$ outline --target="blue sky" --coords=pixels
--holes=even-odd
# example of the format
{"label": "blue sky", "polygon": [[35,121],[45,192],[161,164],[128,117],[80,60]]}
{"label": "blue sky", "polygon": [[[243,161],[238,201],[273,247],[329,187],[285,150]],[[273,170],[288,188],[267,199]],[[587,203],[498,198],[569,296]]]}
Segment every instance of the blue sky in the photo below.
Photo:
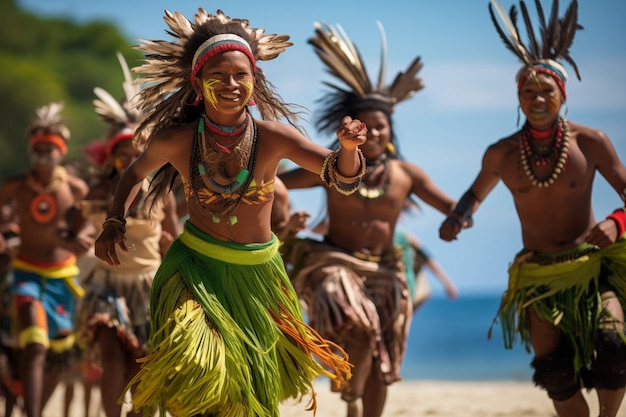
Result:
{"label": "blue sky", "polygon": [[[40,15],[64,16],[82,22],[98,19],[113,22],[133,42],[139,39],[169,39],[162,18],[164,10],[179,11],[190,19],[200,5],[210,12],[221,9],[229,16],[249,19],[253,26],[266,28],[267,33],[288,33],[295,45],[274,61],[260,64],[285,100],[315,110],[315,100],[323,94],[322,81],[330,78],[306,41],[312,35],[314,20],[341,25],[359,48],[372,79],[379,74],[380,40],[376,20],[383,22],[388,42],[387,83],[418,54],[425,65],[421,72],[426,88],[398,106],[394,116],[394,125],[404,157],[424,169],[442,189],[458,199],[477,175],[483,153],[489,144],[517,129],[517,102],[514,75],[519,67],[518,59],[503,46],[490,20],[486,0],[390,0],[379,2],[317,0],[308,2],[288,0],[244,1],[121,0],[95,1],[73,0],[18,0],[18,4]],[[577,80],[572,69],[565,64],[569,74],[567,118],[604,130],[609,135],[622,159],[626,159],[626,28],[626,3],[622,0],[579,0],[579,22],[585,27],[578,34],[570,51],[580,70],[583,81]],[[438,229],[443,217],[429,207],[404,219],[403,227],[417,234],[459,287],[462,296],[480,293],[501,293],[506,287],[506,270],[512,257],[521,247],[520,229],[511,197],[503,185],[498,185],[476,213],[474,228],[464,231],[456,242],[447,243],[438,239]],[[617,194],[598,176],[594,196],[595,215],[599,220],[621,204]],[[292,192],[294,207],[319,212],[320,194],[316,191]],[[309,124],[303,123],[313,141],[327,145],[332,139],[319,136]],[[440,286],[433,281],[434,294],[442,294]],[[513,1],[499,0],[507,10]],[[534,1],[528,1],[529,9],[534,12]],[[543,0],[547,14],[551,3]]]}

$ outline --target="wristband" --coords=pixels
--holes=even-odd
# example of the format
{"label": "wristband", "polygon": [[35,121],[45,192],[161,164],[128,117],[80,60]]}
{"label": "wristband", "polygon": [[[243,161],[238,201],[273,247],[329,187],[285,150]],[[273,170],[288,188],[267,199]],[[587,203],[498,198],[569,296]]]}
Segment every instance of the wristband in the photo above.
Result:
{"label": "wristband", "polygon": [[618,233],[618,239],[625,233],[626,229],[626,211],[621,208],[616,210],[611,214],[606,217],[606,219],[610,219],[614,221],[617,227]]}

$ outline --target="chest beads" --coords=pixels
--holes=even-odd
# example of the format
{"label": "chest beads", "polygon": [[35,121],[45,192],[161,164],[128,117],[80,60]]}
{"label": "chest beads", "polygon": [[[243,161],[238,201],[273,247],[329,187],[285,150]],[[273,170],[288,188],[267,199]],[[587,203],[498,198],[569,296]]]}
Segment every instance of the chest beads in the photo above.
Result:
{"label": "chest beads", "polygon": [[[244,193],[252,181],[256,156],[256,126],[248,112],[246,118],[240,126],[234,127],[227,127],[214,124],[205,114],[198,124],[197,139],[199,146],[199,159],[191,158],[197,161],[197,165],[190,168],[197,170],[204,184],[209,190],[219,193],[225,199],[230,200],[227,208],[221,212],[214,212],[198,201],[199,205],[210,214],[213,223],[220,223],[224,217],[228,217],[227,223],[232,226],[238,222],[237,216],[231,214],[241,201]],[[221,145],[211,133],[217,133],[234,139],[230,145]],[[234,175],[229,175],[227,167],[235,164],[240,170]],[[238,192],[238,196],[234,199],[230,198],[234,192]],[[221,179],[228,182],[219,182],[215,179]],[[194,194],[197,200],[198,193],[194,190]]]}
{"label": "chest beads", "polygon": [[[532,145],[533,139],[528,125],[523,128],[520,136],[520,157],[522,168],[533,186],[541,188],[546,188],[553,184],[563,171],[565,170],[568,157],[569,143],[569,130],[567,122],[563,117],[559,117],[550,149],[545,153],[541,152],[539,153],[535,152]],[[545,166],[554,163],[553,171],[547,178],[542,180],[537,177],[532,169],[532,165],[539,166]]]}

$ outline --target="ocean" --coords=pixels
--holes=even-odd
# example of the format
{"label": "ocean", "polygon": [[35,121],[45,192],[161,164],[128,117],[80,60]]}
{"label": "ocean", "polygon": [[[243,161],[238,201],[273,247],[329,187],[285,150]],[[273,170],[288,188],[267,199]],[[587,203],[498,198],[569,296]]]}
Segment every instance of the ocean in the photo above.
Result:
{"label": "ocean", "polygon": [[431,298],[414,315],[408,342],[407,350],[400,374],[404,380],[485,381],[511,380],[520,381],[531,381],[533,369],[529,366],[533,356],[524,349],[519,342],[510,351],[504,348],[500,323],[494,325],[491,340],[488,340],[488,332],[500,302],[500,296],[484,296],[472,295],[459,298],[453,301],[441,296]]}

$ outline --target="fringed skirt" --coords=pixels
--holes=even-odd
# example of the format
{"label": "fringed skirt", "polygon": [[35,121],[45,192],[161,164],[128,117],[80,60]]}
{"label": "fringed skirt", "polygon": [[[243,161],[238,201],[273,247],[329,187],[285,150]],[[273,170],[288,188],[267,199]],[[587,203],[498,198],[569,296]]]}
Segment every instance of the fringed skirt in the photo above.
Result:
{"label": "fringed skirt", "polygon": [[312,382],[320,375],[329,376],[341,384],[350,376],[350,366],[344,353],[339,347],[323,339],[304,322],[298,299],[287,276],[278,249],[279,243],[275,236],[269,243],[244,245],[215,240],[187,222],[184,232],[172,245],[154,279],[151,295],[151,321],[150,354],[140,360],[142,368],[128,386],[134,386],[133,405],[135,410],[143,409],[151,415],[158,411],[162,416],[167,410],[173,417],[204,416],[230,416],[234,417],[279,416],[279,403],[288,398],[301,398],[304,394],[311,393],[310,409],[316,408]]}
{"label": "fringed skirt", "polygon": [[530,339],[527,308],[532,307],[539,318],[554,324],[574,351],[573,368],[579,371],[590,364],[594,356],[594,336],[597,332],[603,319],[610,315],[602,306],[601,292],[612,289],[621,303],[622,308],[626,308],[626,240],[621,240],[608,247],[601,249],[586,244],[566,252],[554,254],[536,254],[524,251],[517,255],[509,270],[509,281],[507,290],[502,299],[500,308],[494,322],[501,320],[505,347],[510,349],[519,335],[526,349],[530,352]]}
{"label": "fringed skirt", "polygon": [[101,326],[108,327],[115,330],[122,346],[132,355],[137,358],[144,356],[147,352],[148,335],[150,330],[149,317],[149,304],[150,290],[155,270],[130,274],[123,274],[96,266],[84,280],[84,285],[87,290],[86,296],[79,302],[77,317],[77,334],[79,343],[86,351],[91,363],[97,367],[101,367],[101,356],[96,341],[96,337],[98,330]]}
{"label": "fringed skirt", "polygon": [[[368,333],[373,356],[372,360],[376,363],[379,379],[389,385],[400,380],[400,369],[406,351],[406,347],[412,316],[412,306],[401,254],[394,251],[373,260],[358,259],[359,254],[349,254],[331,245],[308,239],[301,239],[290,247],[285,253],[286,258],[293,267],[290,271],[293,283],[309,315],[311,326],[318,330],[321,335],[337,342],[344,347],[353,339],[353,333]],[[339,388],[333,385],[333,390],[339,391]]]}

